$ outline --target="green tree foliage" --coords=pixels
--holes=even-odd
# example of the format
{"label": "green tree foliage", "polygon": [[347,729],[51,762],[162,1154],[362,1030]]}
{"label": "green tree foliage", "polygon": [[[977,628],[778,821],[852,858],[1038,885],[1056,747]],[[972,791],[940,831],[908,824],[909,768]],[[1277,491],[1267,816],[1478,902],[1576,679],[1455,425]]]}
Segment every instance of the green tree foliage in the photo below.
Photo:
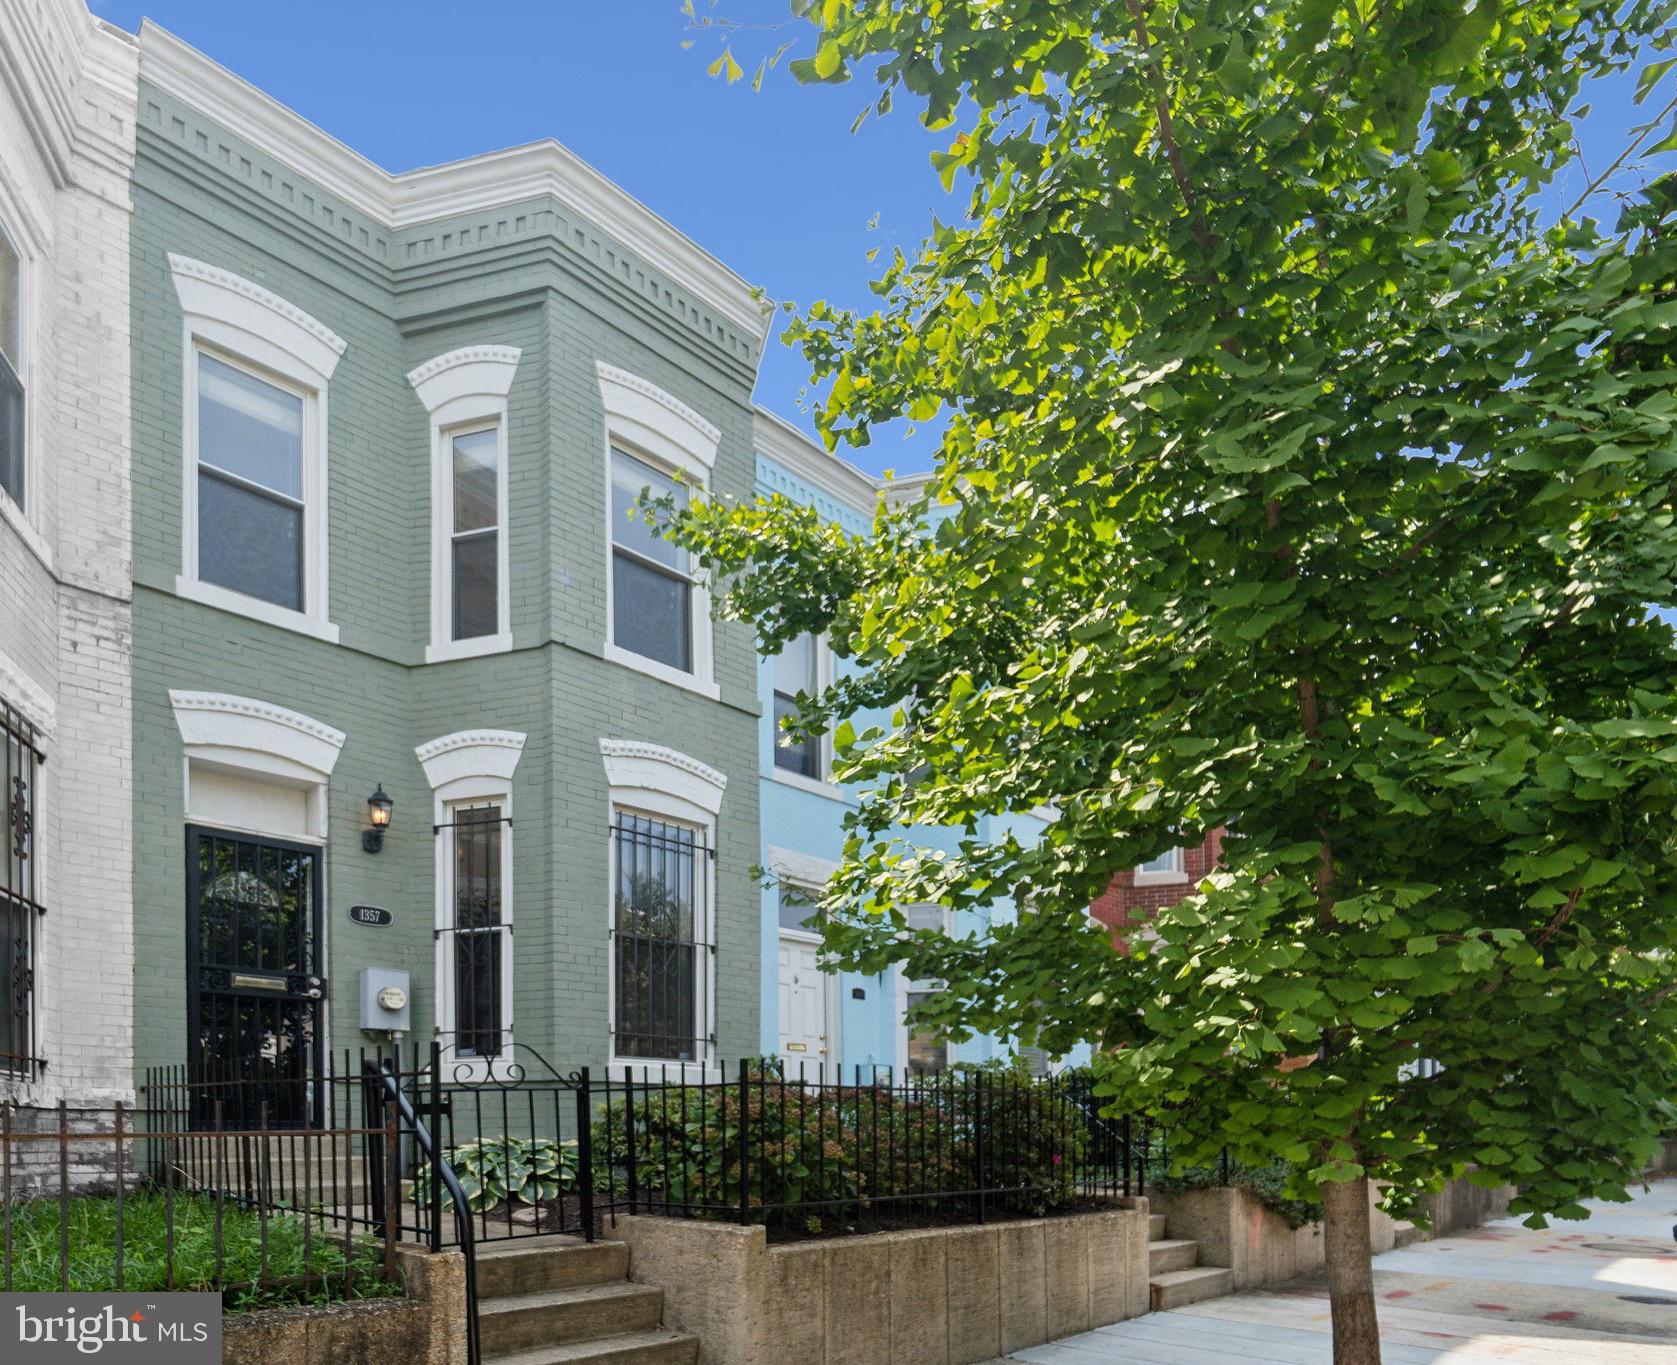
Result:
{"label": "green tree foliage", "polygon": [[[1393,1207],[1465,1168],[1523,1186],[1516,1211],[1578,1215],[1581,1198],[1619,1196],[1651,1150],[1677,1079],[1677,874],[1672,833],[1677,757],[1677,648],[1650,608],[1674,605],[1677,303],[1673,181],[1646,175],[1634,195],[1595,194],[1551,224],[1537,196],[1569,162],[1580,89],[1666,42],[1671,5],[1590,0],[937,0],[829,0],[799,7],[818,30],[792,70],[811,82],[866,74],[951,137],[937,172],[972,183],[969,219],[880,264],[877,312],[809,307],[791,328],[830,395],[819,421],[831,441],[861,442],[890,418],[947,420],[936,474],[921,496],[882,505],[871,538],[853,538],[784,501],[696,505],[675,528],[725,582],[724,611],[756,624],[770,648],[802,629],[824,630],[851,670],[801,721],[834,729],[841,777],[871,786],[824,901],[829,949],[858,971],[896,962],[944,984],[930,1022],[1100,1047],[1104,1089],[1122,1111],[1170,1112],[1183,1161],[1292,1162],[1294,1195],[1327,1202],[1333,1253],[1336,1187],[1389,1180]],[[1223,824],[1227,866],[1116,953],[1086,909],[1112,875]],[[896,907],[928,901],[962,909],[1028,893],[1035,912],[978,939],[909,932]],[[1039,843],[969,837],[955,854],[922,855],[914,831],[1048,804],[1059,813]],[[1666,96],[1667,61],[1651,65],[1643,94]],[[1336,1335],[1351,1302],[1335,1284]]]}

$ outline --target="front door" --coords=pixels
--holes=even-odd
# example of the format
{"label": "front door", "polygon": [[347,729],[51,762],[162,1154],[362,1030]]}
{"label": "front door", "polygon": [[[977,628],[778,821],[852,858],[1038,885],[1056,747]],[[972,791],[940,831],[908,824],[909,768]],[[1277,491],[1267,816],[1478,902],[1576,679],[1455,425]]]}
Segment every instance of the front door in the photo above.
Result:
{"label": "front door", "polygon": [[837,1061],[836,1055],[830,1055],[827,1035],[828,995],[833,978],[820,967],[820,943],[792,935],[782,935],[779,944],[779,1007],[780,1037],[779,1052],[788,1078],[797,1079],[801,1067],[814,1079],[819,1078],[821,1065]]}
{"label": "front door", "polygon": [[191,1121],[198,1127],[295,1127],[321,1121],[320,1010],[325,987],[321,965],[321,849],[314,847],[199,828],[187,829],[187,905],[188,1060],[194,1088]]}

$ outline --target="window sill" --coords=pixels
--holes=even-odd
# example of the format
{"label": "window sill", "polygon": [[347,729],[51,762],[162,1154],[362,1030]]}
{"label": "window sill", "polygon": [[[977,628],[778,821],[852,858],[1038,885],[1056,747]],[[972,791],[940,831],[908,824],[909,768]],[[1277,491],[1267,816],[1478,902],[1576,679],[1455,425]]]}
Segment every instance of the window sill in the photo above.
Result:
{"label": "window sill", "polygon": [[484,656],[509,652],[512,647],[511,632],[503,632],[494,635],[428,645],[425,651],[424,662],[429,664]]}
{"label": "window sill", "polygon": [[843,803],[851,799],[845,789],[835,784],[774,766],[770,774],[772,781],[827,799]]}
{"label": "window sill", "polygon": [[175,592],[179,597],[334,644],[340,640],[339,627],[334,623],[322,620],[214,585],[181,575],[176,577]]}
{"label": "window sill", "polygon": [[1134,876],[1134,886],[1179,885],[1186,884],[1191,880],[1185,872],[1144,872],[1138,870]]}
{"label": "window sill", "polygon": [[702,678],[695,674],[676,669],[608,642],[603,645],[602,657],[609,662],[628,668],[711,700],[720,700],[720,687],[714,680]]}
{"label": "window sill", "polygon": [[0,520],[10,525],[29,550],[39,561],[49,574],[54,573],[51,550],[43,536],[28,519],[24,511],[4,489],[0,489]]}

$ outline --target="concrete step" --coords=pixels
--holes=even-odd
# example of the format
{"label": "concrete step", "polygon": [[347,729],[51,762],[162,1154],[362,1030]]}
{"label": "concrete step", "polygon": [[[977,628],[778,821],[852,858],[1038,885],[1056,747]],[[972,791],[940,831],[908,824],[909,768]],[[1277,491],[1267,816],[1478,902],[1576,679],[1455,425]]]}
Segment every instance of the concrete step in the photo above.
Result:
{"label": "concrete step", "polygon": [[1149,1214],[1149,1240],[1158,1240],[1164,1238],[1166,1232],[1167,1216],[1163,1214]]}
{"label": "concrete step", "polygon": [[605,1241],[589,1244],[577,1238],[545,1236],[479,1247],[476,1256],[478,1294],[481,1302],[505,1296],[619,1282],[627,1280],[629,1257],[626,1243]]}
{"label": "concrete step", "polygon": [[1201,1267],[1167,1272],[1150,1276],[1151,1307],[1155,1311],[1162,1311],[1230,1293],[1234,1287],[1233,1271],[1223,1268]]}
{"label": "concrete step", "polygon": [[1156,1277],[1162,1273],[1193,1268],[1198,1265],[1198,1246],[1196,1241],[1159,1239],[1149,1243],[1149,1267],[1150,1277]]}
{"label": "concrete step", "polygon": [[664,1329],[657,1329],[556,1346],[548,1346],[515,1353],[486,1356],[485,1365],[697,1365],[700,1341],[696,1337]]}
{"label": "concrete step", "polygon": [[653,1287],[619,1282],[498,1297],[480,1303],[480,1338],[485,1355],[511,1353],[659,1329],[662,1324],[663,1290]]}

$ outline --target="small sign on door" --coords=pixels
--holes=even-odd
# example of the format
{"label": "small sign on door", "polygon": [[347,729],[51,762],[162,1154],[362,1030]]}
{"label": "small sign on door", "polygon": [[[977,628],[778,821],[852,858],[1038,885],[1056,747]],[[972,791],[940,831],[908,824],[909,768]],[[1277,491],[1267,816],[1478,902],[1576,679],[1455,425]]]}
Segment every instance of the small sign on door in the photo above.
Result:
{"label": "small sign on door", "polygon": [[387,909],[369,905],[352,905],[349,909],[349,917],[353,922],[364,925],[378,927],[389,927],[393,922],[393,915]]}

